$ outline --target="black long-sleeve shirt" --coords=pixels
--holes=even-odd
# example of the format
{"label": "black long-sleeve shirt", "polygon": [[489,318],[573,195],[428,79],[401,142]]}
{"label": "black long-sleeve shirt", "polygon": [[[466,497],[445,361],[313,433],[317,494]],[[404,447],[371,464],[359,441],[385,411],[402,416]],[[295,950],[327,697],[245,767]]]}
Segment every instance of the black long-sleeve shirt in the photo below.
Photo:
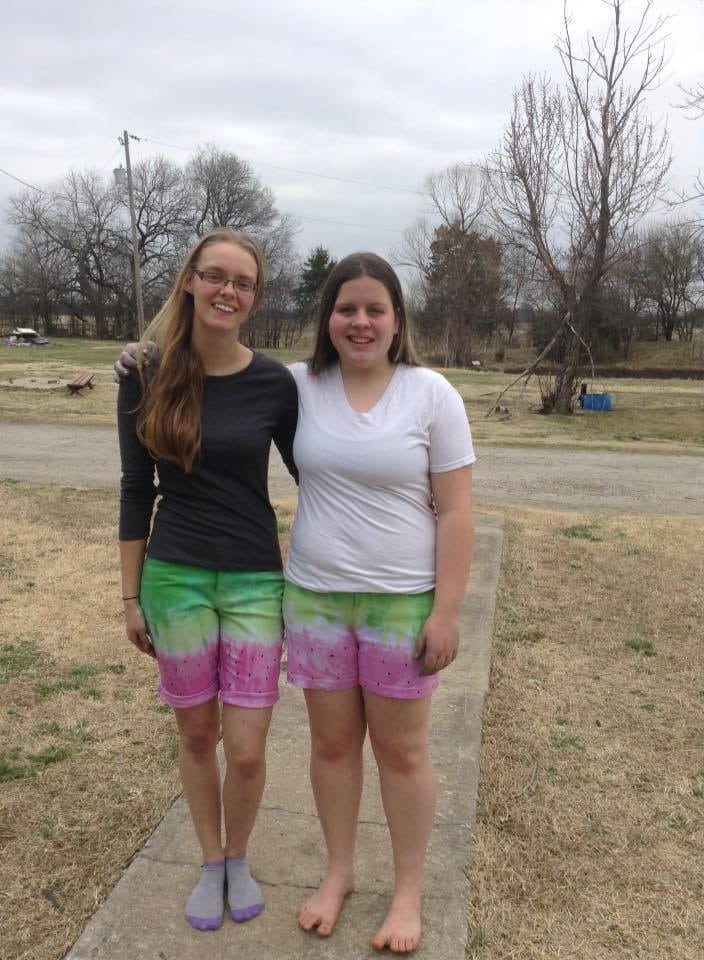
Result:
{"label": "black long-sleeve shirt", "polygon": [[[170,461],[154,460],[136,436],[136,410],[141,398],[140,380],[134,373],[121,381],[118,396],[118,425],[122,466],[119,537],[122,541],[148,538],[147,555],[156,559],[223,571],[268,571],[281,569],[276,519],[269,500],[267,484],[269,455],[272,438],[293,477],[297,478],[292,448],[299,407],[295,380],[283,365],[257,352],[247,368],[233,375],[205,377],[202,410],[202,432],[200,452],[189,475]],[[156,495],[160,498],[150,533],[150,522]]]}

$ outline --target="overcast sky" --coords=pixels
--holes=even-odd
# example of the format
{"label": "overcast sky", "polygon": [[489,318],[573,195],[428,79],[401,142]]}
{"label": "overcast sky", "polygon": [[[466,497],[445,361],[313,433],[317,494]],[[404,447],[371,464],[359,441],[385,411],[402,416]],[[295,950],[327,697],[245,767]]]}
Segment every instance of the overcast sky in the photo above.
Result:
{"label": "overcast sky", "polygon": [[[42,188],[72,168],[95,167],[109,175],[121,158],[117,137],[125,127],[146,140],[132,146],[133,161],[160,151],[182,164],[199,144],[212,143],[249,161],[263,182],[273,188],[279,209],[301,218],[297,246],[303,255],[320,242],[336,256],[364,248],[388,255],[404,229],[425,212],[425,199],[417,193],[426,175],[456,161],[475,162],[496,145],[509,115],[512,90],[529,71],[561,76],[554,44],[562,25],[562,0],[377,0],[373,2],[254,0],[139,0],[36,1],[5,5],[0,40],[0,167]],[[688,121],[673,106],[681,97],[676,84],[692,85],[704,77],[704,2],[700,0],[655,0],[654,12],[673,16],[668,25],[670,61],[662,88],[651,97],[652,114],[669,124],[675,160],[672,178],[680,187],[690,182],[704,161],[704,120]],[[572,0],[574,36],[581,38],[589,26],[597,33],[609,14],[601,0]],[[0,175],[0,209],[19,185]],[[313,177],[296,170],[368,182],[378,188]],[[628,19],[642,11],[642,0],[626,0],[625,14]]]}

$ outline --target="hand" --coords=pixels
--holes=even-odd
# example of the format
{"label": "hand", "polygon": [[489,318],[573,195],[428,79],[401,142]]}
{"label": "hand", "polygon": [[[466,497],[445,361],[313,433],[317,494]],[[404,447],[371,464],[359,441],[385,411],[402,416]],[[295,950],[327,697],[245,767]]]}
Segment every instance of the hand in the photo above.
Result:
{"label": "hand", "polygon": [[457,617],[452,617],[432,612],[424,625],[414,648],[413,658],[422,661],[420,675],[425,676],[437,673],[453,662],[457,655],[459,644],[459,622]]}
{"label": "hand", "polygon": [[146,341],[140,348],[140,344],[135,342],[131,342],[125,345],[118,359],[114,365],[114,371],[113,378],[116,383],[130,375],[130,371],[136,369],[138,365],[138,351],[141,349],[143,360],[143,365],[147,367],[158,362],[158,346],[152,341]]}
{"label": "hand", "polygon": [[156,654],[153,647],[141,606],[137,600],[125,601],[125,609],[126,629],[128,640],[142,652],[156,659]]}

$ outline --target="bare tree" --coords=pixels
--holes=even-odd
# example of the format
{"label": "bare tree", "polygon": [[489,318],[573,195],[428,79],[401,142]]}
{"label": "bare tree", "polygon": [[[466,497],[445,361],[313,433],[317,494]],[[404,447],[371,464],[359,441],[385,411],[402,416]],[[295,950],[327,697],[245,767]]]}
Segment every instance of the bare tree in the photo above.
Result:
{"label": "bare tree", "polygon": [[[688,118],[694,120],[704,120],[704,81],[700,81],[689,87],[686,87],[680,84],[679,87],[683,95],[683,101],[679,106]],[[704,200],[704,175],[700,170],[695,179],[692,189],[681,194],[678,203],[685,203]],[[700,216],[697,222],[700,229],[704,227],[704,217]]]}
{"label": "bare tree", "polygon": [[214,227],[225,226],[246,232],[260,245],[272,275],[276,275],[293,257],[293,241],[299,228],[297,221],[291,215],[279,213],[276,207],[273,191],[262,183],[248,164],[233,153],[220,150],[211,145],[198,151],[187,167],[187,176],[192,198],[191,222],[197,236]]}
{"label": "bare tree", "polygon": [[297,306],[296,297],[296,286],[298,278],[297,264],[291,262],[269,274],[263,301],[256,314],[248,322],[243,332],[243,342],[252,348],[272,349],[291,348],[300,338],[303,327],[303,319]]}
{"label": "bare tree", "polygon": [[193,201],[192,221],[196,234],[200,235],[210,229],[225,226],[244,231],[265,230],[273,224],[277,215],[272,191],[261,184],[249,165],[234,154],[210,145],[198,151],[189,163],[187,170]]}
{"label": "bare tree", "polygon": [[566,5],[564,9],[564,33],[556,45],[564,73],[564,87],[558,88],[546,78],[528,76],[514,95],[512,114],[499,148],[490,155],[486,167],[492,190],[492,220],[499,235],[539,259],[561,297],[563,321],[551,344],[560,362],[550,394],[543,397],[545,412],[571,413],[578,386],[579,370],[602,280],[623,255],[628,238],[658,197],[670,165],[667,130],[658,131],[645,112],[645,95],[659,84],[665,57],[664,17],[652,17],[652,1],[647,1],[633,26],[622,23],[623,0],[605,0],[611,11],[611,25],[603,38],[589,34],[581,54],[575,47]]}
{"label": "bare tree", "polygon": [[700,81],[692,87],[688,88],[680,86],[680,89],[684,95],[684,99],[680,107],[689,113],[691,119],[700,119],[704,118],[704,81]]}
{"label": "bare tree", "polygon": [[666,341],[670,341],[676,333],[679,339],[692,341],[697,308],[702,299],[701,278],[704,271],[704,249],[696,228],[688,223],[679,222],[660,225],[649,232],[643,247],[643,272],[641,288],[645,297],[653,303],[656,309],[656,337],[661,333]]}
{"label": "bare tree", "polygon": [[121,297],[126,285],[116,279],[114,267],[114,220],[121,203],[118,193],[105,186],[98,174],[88,171],[83,173],[70,172],[57,188],[47,193],[27,191],[11,199],[10,221],[18,228],[21,246],[26,250],[41,250],[43,257],[63,255],[66,266],[63,288],[57,299],[69,313],[79,316],[88,313],[94,317],[97,336],[106,336],[106,305],[110,296]]}
{"label": "bare tree", "polygon": [[[34,314],[48,326],[58,310],[94,328],[97,337],[132,335],[135,327],[132,243],[125,192],[91,171],[69,173],[54,189],[46,191],[27,190],[11,200],[10,221],[17,229],[16,245],[12,252],[23,270],[4,271],[17,305],[15,281],[21,280],[24,287],[23,310],[29,303]],[[163,301],[188,246],[204,229],[222,224],[249,231],[262,246],[274,277],[293,259],[292,246],[296,225],[292,218],[278,214],[271,194],[234,155],[211,150],[199,153],[185,170],[160,155],[135,164],[134,171],[138,252],[146,309],[153,314]]]}
{"label": "bare tree", "polygon": [[471,358],[478,339],[490,337],[496,327],[501,307],[500,246],[485,234],[481,221],[486,207],[486,179],[482,170],[470,164],[456,164],[425,178],[424,192],[431,202],[430,215],[405,231],[401,245],[392,255],[396,262],[414,269],[418,305],[416,311],[420,334],[425,341],[426,352],[436,355],[445,366],[467,364]]}
{"label": "bare tree", "polygon": [[505,330],[506,344],[510,346],[513,339],[518,316],[522,305],[530,301],[533,289],[536,285],[539,263],[534,254],[529,252],[524,247],[517,247],[511,244],[505,244],[502,251],[501,268],[503,278],[504,292],[507,303],[506,326]]}
{"label": "bare tree", "polygon": [[424,182],[423,191],[430,201],[430,214],[404,231],[401,246],[392,253],[393,259],[399,264],[412,268],[421,279],[427,277],[430,267],[431,247],[434,240],[436,227],[440,224],[451,230],[465,235],[475,230],[479,231],[482,217],[486,209],[486,179],[482,170],[471,164],[454,164],[440,172],[430,174]]}

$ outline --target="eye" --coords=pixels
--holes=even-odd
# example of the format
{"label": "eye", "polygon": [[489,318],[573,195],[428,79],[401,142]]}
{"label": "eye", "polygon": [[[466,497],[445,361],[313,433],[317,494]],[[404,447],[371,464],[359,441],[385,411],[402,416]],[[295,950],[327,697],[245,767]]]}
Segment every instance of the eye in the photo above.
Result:
{"label": "eye", "polygon": [[214,271],[203,271],[203,279],[207,282],[213,284],[221,284],[224,278],[222,274]]}

